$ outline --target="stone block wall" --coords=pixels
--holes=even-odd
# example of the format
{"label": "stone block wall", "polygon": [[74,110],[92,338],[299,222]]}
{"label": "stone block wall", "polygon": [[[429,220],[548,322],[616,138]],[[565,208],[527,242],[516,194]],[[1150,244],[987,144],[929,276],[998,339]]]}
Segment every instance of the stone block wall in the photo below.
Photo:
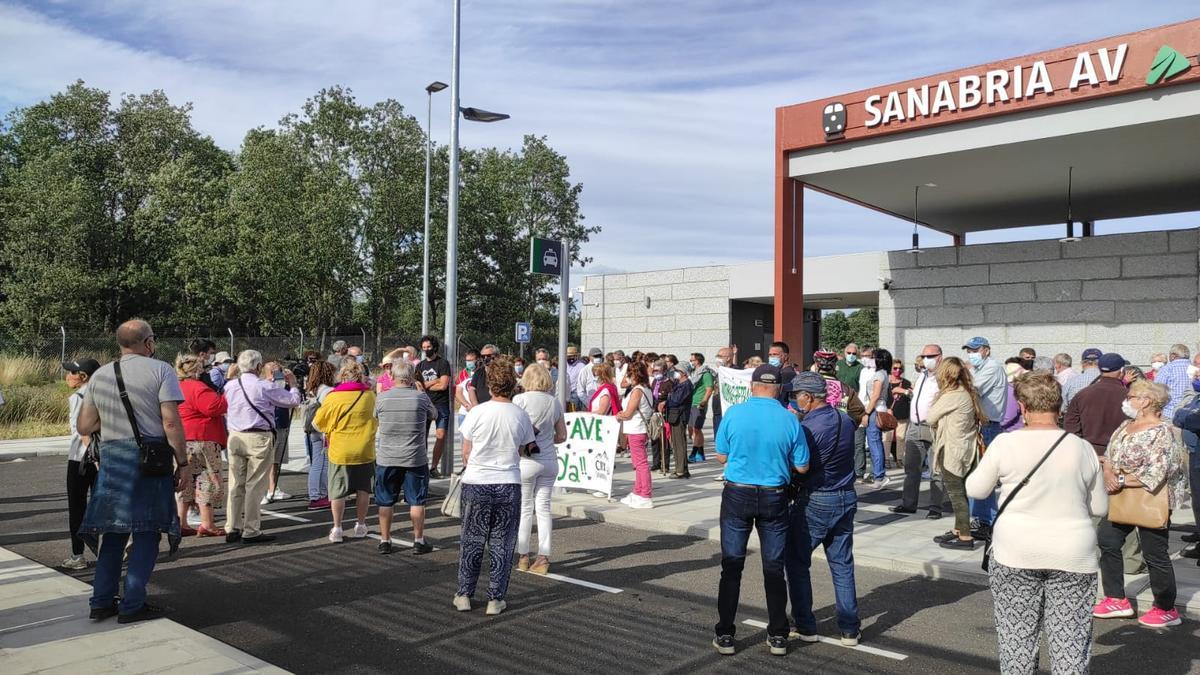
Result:
{"label": "stone block wall", "polygon": [[585,276],[582,321],[583,351],[595,346],[607,351],[621,349],[628,353],[634,350],[674,353],[683,361],[689,352],[698,351],[711,358],[719,348],[728,344],[730,332],[729,268],[725,266],[702,267],[623,274]]}
{"label": "stone block wall", "polygon": [[1090,237],[1070,243],[1048,240],[938,248],[915,254],[904,251],[888,252],[881,263],[881,277],[891,278],[890,289],[880,293],[881,344],[904,357],[908,365],[925,343],[940,343],[947,354],[960,354],[963,341],[978,334],[988,338],[996,355],[1008,358],[1027,345],[1048,356],[1064,350],[1077,360],[1083,349],[1094,346],[1106,351],[1116,351],[1135,364],[1146,365],[1150,355],[1180,341],[1196,349],[1200,340],[1200,231],[1191,229]]}

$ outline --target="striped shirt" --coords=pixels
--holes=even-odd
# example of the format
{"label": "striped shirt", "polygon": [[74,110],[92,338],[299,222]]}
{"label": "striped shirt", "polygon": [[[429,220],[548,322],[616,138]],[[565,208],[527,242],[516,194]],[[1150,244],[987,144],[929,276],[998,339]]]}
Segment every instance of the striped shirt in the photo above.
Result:
{"label": "striped shirt", "polygon": [[1170,400],[1163,410],[1162,415],[1164,419],[1170,420],[1176,408],[1183,402],[1184,396],[1191,392],[1192,381],[1187,372],[1191,361],[1186,358],[1178,358],[1163,366],[1156,375],[1154,381],[1167,387],[1170,393]]}
{"label": "striped shirt", "polygon": [[427,394],[414,388],[397,386],[379,395],[376,401],[374,412],[379,424],[376,440],[376,464],[380,466],[413,467],[428,465],[427,449],[428,423],[436,418],[436,412]]}

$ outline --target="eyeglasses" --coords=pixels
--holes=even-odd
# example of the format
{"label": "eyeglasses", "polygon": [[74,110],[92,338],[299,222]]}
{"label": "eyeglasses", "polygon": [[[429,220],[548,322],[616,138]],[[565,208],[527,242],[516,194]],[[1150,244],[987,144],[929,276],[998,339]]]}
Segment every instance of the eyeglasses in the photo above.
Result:
{"label": "eyeglasses", "polygon": [[942,356],[940,353],[938,354],[923,354],[922,353],[921,358],[938,358]]}

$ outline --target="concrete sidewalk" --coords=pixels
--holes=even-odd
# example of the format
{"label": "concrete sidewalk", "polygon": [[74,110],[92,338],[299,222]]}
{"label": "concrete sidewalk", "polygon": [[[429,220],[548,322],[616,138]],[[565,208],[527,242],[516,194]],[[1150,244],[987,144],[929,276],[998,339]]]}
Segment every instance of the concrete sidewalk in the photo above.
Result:
{"label": "concrete sidewalk", "polygon": [[88,617],[89,585],[0,548],[0,673],[142,673],[171,671],[177,673],[283,673],[287,672],[196,631],[166,619],[124,625],[118,624],[115,618],[93,623]]}
{"label": "concrete sidewalk", "polygon": [[[953,528],[953,514],[948,514],[937,520],[927,520],[923,508],[913,515],[894,514],[888,509],[899,502],[903,471],[897,469],[887,472],[893,483],[880,491],[869,486],[858,486],[859,501],[854,537],[854,564],[933,578],[987,584],[987,577],[981,568],[982,544],[973,551],[958,551],[941,548],[931,539]],[[556,515],[590,519],[656,532],[691,535],[720,541],[719,513],[722,483],[715,480],[722,470],[710,452],[708,461],[690,466],[691,479],[667,479],[653,473],[653,509],[632,509],[616,501],[632,490],[633,470],[628,460],[619,457],[613,483],[613,499],[602,499],[580,491],[553,494],[552,510]],[[1179,609],[1200,617],[1200,569],[1194,560],[1179,558],[1178,553],[1185,545],[1177,537],[1193,530],[1190,508],[1173,512],[1171,550],[1174,554]],[[1128,597],[1138,597],[1139,607],[1150,607],[1151,598],[1148,575],[1126,576]],[[928,492],[923,492],[918,503],[928,504]],[[757,549],[757,537],[752,534],[750,546]],[[825,559],[819,548],[813,558]]]}

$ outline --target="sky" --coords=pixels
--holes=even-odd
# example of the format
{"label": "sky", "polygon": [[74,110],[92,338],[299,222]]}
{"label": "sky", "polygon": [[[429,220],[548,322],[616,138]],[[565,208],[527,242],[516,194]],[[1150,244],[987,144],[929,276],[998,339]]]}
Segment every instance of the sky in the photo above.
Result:
{"label": "sky", "polygon": [[[570,162],[573,180],[583,183],[582,209],[588,224],[604,228],[585,248],[594,261],[583,273],[642,270],[769,259],[772,253],[774,110],[780,106],[1184,20],[1200,14],[1194,0],[1139,3],[1099,0],[1013,1],[805,3],[761,0],[587,0],[463,0],[461,104],[509,113],[513,119],[489,125],[463,123],[460,142],[467,147],[519,147],[524,134],[544,135]],[[427,82],[451,78],[451,1],[332,2],[211,0],[159,2],[129,0],[0,2],[0,114],[47,98],[77,79],[118,94],[163,89],[175,103],[192,102],[194,125],[228,150],[237,150],[247,129],[272,126],[324,86],[345,85],[365,104],[392,97],[424,120]],[[811,192],[805,202],[805,255],[826,255],[908,247],[910,228],[902,221]],[[1096,233],[1200,226],[1200,214],[1097,223]],[[1059,237],[1063,228],[1056,226],[971,234],[969,243]],[[433,138],[448,143],[449,94],[434,95]],[[949,245],[949,237],[930,231],[921,237],[924,246]]]}

